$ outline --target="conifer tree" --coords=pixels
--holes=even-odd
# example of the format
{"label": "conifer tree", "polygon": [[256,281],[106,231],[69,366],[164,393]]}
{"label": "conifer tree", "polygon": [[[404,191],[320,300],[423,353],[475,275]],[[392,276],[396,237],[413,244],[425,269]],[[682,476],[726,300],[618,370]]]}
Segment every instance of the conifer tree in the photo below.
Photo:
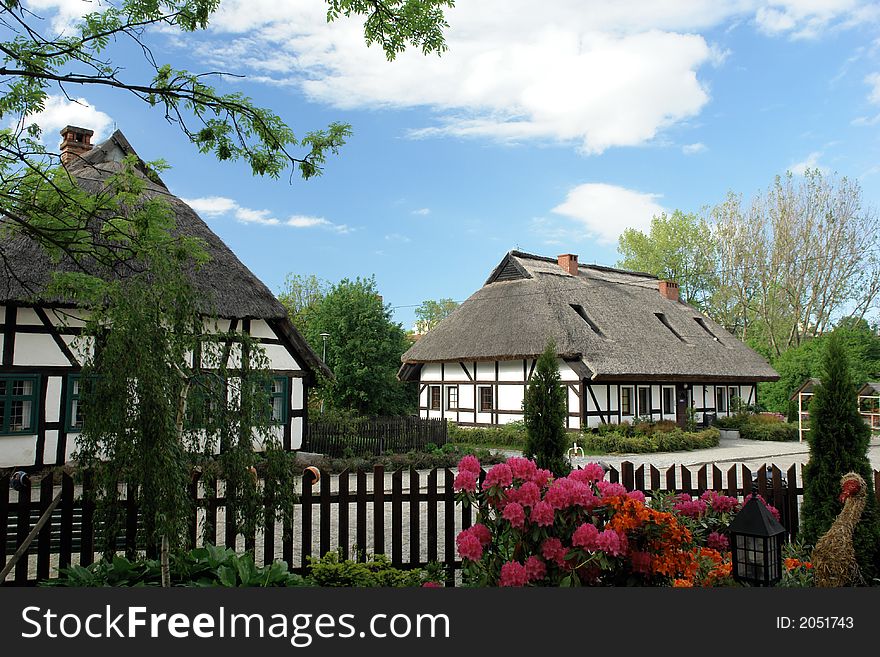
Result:
{"label": "conifer tree", "polygon": [[877,541],[880,537],[878,530],[876,504],[873,487],[873,472],[867,455],[870,439],[870,429],[858,412],[856,388],[851,378],[848,360],[839,335],[835,332],[828,341],[824,355],[824,369],[821,385],[817,388],[810,406],[810,428],[808,435],[811,456],[804,469],[804,496],[801,513],[801,540],[812,545],[831,525],[843,507],[839,500],[841,476],[851,471],[860,474],[868,484],[868,503],[855,532],[854,545],[863,575],[872,574]]}
{"label": "conifer tree", "polygon": [[527,440],[524,455],[528,458],[533,458],[539,467],[548,469],[558,476],[565,476],[570,470],[570,464],[565,456],[568,445],[568,437],[565,428],[565,420],[567,413],[567,391],[560,383],[555,344],[551,341],[537,361],[535,372],[527,388],[523,403],[524,417],[527,433]]}

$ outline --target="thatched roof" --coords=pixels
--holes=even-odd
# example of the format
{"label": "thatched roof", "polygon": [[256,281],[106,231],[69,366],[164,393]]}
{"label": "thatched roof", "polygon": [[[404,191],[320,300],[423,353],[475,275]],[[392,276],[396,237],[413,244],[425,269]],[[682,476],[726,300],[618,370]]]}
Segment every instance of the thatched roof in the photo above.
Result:
{"label": "thatched roof", "polygon": [[586,365],[577,368],[594,380],[609,381],[613,380],[768,381],[779,377],[764,359],[695,308],[662,296],[658,290],[659,279],[651,275],[591,265],[580,265],[576,277],[561,268],[554,259],[511,250],[491,274],[484,286],[404,353],[401,377],[412,377],[418,363],[533,358],[542,353],[549,339],[555,342],[559,357]]}
{"label": "thatched roof", "polygon": [[[160,197],[169,204],[175,215],[177,234],[199,238],[211,259],[191,273],[191,280],[204,304],[204,313],[224,318],[261,319],[269,321],[292,345],[311,371],[320,371],[328,376],[333,376],[289,321],[286,310],[272,293],[236,256],[229,248],[188,205],[172,194],[158,176],[139,160],[136,171],[147,180],[144,196],[148,198]],[[66,300],[49,297],[45,292],[54,271],[74,271],[73,260],[63,259],[57,263],[35,242],[24,234],[0,237],[0,303],[17,302],[26,304],[39,303],[58,305],[70,305]],[[85,189],[96,193],[105,188],[107,179],[121,170],[124,157],[136,153],[123,134],[117,130],[108,140],[68,164],[67,169]]]}

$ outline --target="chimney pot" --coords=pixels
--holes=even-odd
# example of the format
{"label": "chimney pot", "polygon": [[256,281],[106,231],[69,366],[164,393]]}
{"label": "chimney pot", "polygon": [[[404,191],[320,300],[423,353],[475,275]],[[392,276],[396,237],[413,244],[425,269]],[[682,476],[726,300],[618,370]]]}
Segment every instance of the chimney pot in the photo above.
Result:
{"label": "chimney pot", "polygon": [[60,146],[62,164],[66,166],[81,157],[92,149],[91,138],[94,134],[94,131],[80,127],[68,125],[60,131],[62,138],[62,142]]}
{"label": "chimney pot", "polygon": [[658,286],[659,292],[664,297],[672,301],[679,301],[679,286],[676,282],[668,280],[660,280]]}
{"label": "chimney pot", "polygon": [[558,255],[557,260],[559,266],[568,273],[573,276],[578,276],[578,255],[574,254],[561,254],[563,255]]}

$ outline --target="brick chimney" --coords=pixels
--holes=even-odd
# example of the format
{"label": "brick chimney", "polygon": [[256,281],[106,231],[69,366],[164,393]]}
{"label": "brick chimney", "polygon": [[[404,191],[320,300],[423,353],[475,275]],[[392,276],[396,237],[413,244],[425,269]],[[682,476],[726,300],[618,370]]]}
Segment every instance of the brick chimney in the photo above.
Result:
{"label": "brick chimney", "polygon": [[573,276],[578,276],[578,256],[575,254],[561,254],[563,255],[558,255],[557,260],[559,266],[568,273]]}
{"label": "brick chimney", "polygon": [[93,147],[90,141],[94,131],[79,127],[68,125],[60,131],[62,138],[62,142],[60,146],[62,164],[66,166],[90,151]]}
{"label": "brick chimney", "polygon": [[676,282],[668,280],[661,280],[658,285],[659,291],[662,296],[672,301],[679,301],[679,286]]}

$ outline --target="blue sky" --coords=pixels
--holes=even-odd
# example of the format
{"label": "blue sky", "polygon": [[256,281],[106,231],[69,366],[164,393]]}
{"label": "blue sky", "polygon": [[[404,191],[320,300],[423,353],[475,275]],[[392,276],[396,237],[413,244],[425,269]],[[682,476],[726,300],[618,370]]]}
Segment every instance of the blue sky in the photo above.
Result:
{"label": "blue sky", "polygon": [[[448,297],[461,301],[476,290],[507,251],[516,248],[548,256],[577,252],[581,262],[616,263],[616,239],[625,227],[647,228],[654,213],[679,209],[696,212],[723,199],[729,190],[748,198],[770,185],[777,174],[816,166],[828,174],[858,179],[868,208],[880,209],[880,6],[856,0],[711,1],[461,0],[449,13],[448,52],[441,57],[409,51],[390,64],[378,48],[366,49],[357,20],[326,25],[322,0],[224,0],[209,31],[189,36],[156,31],[148,36],[157,60],[196,71],[223,71],[247,76],[216,81],[222,90],[239,90],[274,110],[300,135],[338,120],[350,123],[355,133],[337,156],[331,156],[320,179],[255,179],[243,163],[220,163],[198,153],[176,128],[134,98],[103,90],[83,89],[79,106],[55,97],[38,120],[51,141],[68,122],[95,129],[103,139],[118,126],[145,160],[164,158],[173,168],[163,176],[171,191],[190,202],[240,259],[276,293],[289,273],[314,274],[330,281],[373,275],[396,320],[411,328],[414,307],[424,300]],[[46,31],[61,30],[84,8],[93,8],[98,0],[29,0],[30,7],[45,20]],[[129,80],[144,70],[134,50],[109,50]]]}

